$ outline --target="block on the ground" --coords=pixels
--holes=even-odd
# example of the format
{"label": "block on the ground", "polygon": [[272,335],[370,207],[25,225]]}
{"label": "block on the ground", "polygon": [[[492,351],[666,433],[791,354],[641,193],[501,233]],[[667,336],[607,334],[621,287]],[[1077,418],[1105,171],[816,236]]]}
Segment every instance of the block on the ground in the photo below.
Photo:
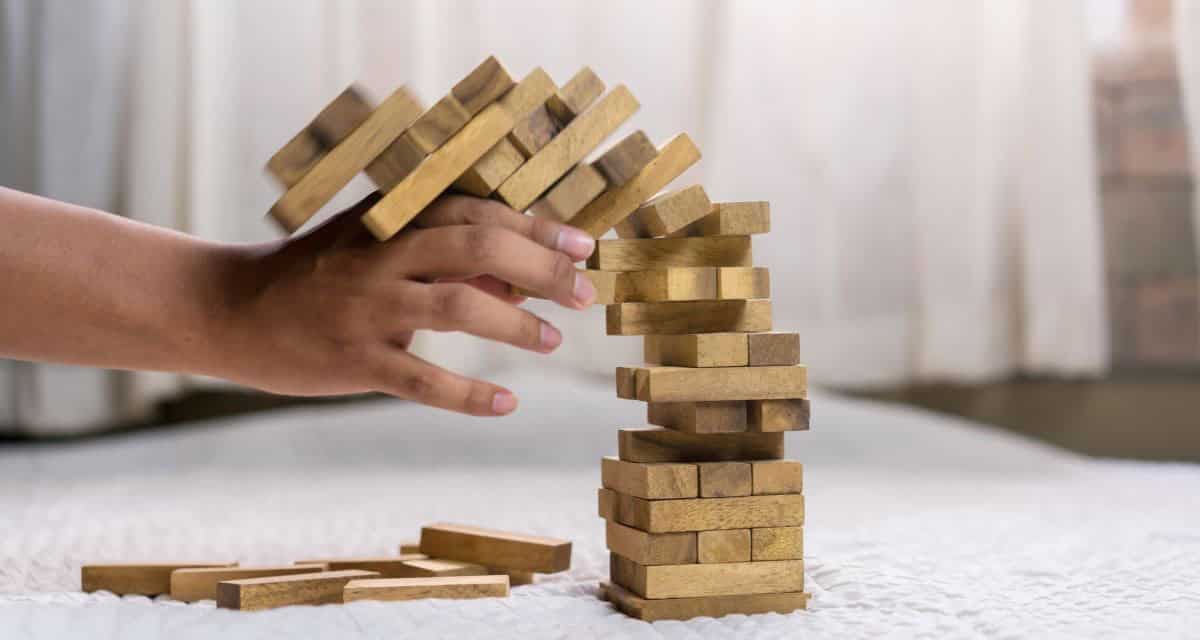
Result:
{"label": "block on the ground", "polygon": [[751,529],[728,529],[726,530],[703,531],[697,532],[698,556],[698,563],[718,563],[751,562]]}
{"label": "block on the ground", "polygon": [[[811,409],[809,400],[805,398],[794,398],[790,399],[752,400],[747,402],[747,430],[758,432],[777,432],[809,429]],[[634,395],[636,396],[636,377]]]}
{"label": "block on the ground", "polygon": [[236,567],[238,563],[224,562],[186,562],[184,563],[145,563],[93,564],[81,566],[81,591],[88,592],[106,590],[118,595],[145,595],[149,596],[170,593],[170,578],[173,570],[189,568],[221,568]]}
{"label": "block on the ground", "polygon": [[535,536],[457,524],[439,523],[423,527],[421,535],[421,552],[432,557],[449,559],[482,564],[491,567],[549,573],[564,571],[570,567],[571,551],[571,541],[541,536]]}
{"label": "block on the ground", "polygon": [[536,216],[548,218],[563,222],[570,220],[575,214],[602,193],[606,187],[605,180],[593,166],[585,163],[580,163],[575,166],[530,207],[530,212]]}
{"label": "block on the ground", "polygon": [[349,602],[365,600],[398,601],[432,598],[445,599],[466,599],[496,597],[507,597],[510,592],[509,576],[505,575],[479,575],[475,576],[451,576],[447,577],[362,579],[349,582],[344,586],[344,601]]}
{"label": "block on the ground", "polygon": [[705,216],[711,211],[712,203],[701,185],[691,185],[681,189],[661,194],[642,205],[615,227],[618,236],[622,238],[643,238],[668,235]]}
{"label": "block on the ground", "polygon": [[396,577],[435,577],[458,576],[470,576],[487,575],[491,572],[488,567],[476,563],[454,560],[428,558],[404,561],[405,569],[396,573]]}
{"label": "block on the ground", "polygon": [[670,565],[641,565],[615,554],[610,554],[610,570],[613,581],[640,596],[650,599],[798,592],[804,589],[803,561],[779,561]]}
{"label": "block on the ground", "polygon": [[627,183],[640,172],[657,156],[658,150],[643,130],[638,130],[624,138],[602,154],[592,164],[603,176],[609,186],[618,187]]}
{"label": "block on the ground", "polygon": [[251,567],[184,568],[173,571],[170,575],[170,597],[181,602],[193,602],[201,600],[215,600],[217,596],[217,583],[225,581],[263,577],[301,574],[322,572],[328,568],[322,564],[296,564],[292,565]]}
{"label": "block on the ground", "polygon": [[734,497],[751,495],[753,487],[751,462],[726,461],[699,463],[700,497]]}
{"label": "block on the ground", "polygon": [[649,622],[661,620],[686,620],[697,617],[720,617],[733,614],[787,613],[805,608],[810,595],[802,592],[742,595],[712,596],[690,598],[644,599],[617,585],[601,582],[602,593],[618,610],[630,616]]}
{"label": "block on the ground", "polygon": [[749,236],[720,236],[716,237],[618,239],[598,240],[594,253],[587,259],[588,268],[610,271],[638,271],[682,267],[750,267],[752,262],[751,240]]}
{"label": "block on the ground", "polygon": [[765,200],[755,202],[714,202],[712,210],[709,214],[673,233],[672,237],[723,236],[734,236],[764,234],[770,231],[769,205]]}
{"label": "block on the ground", "polygon": [[641,564],[649,565],[664,564],[681,564],[694,563],[698,561],[697,533],[693,532],[652,534],[619,523],[609,518],[606,524],[606,543],[609,550]]}
{"label": "block on the ground", "polygon": [[[652,402],[708,401],[786,398],[804,397],[807,390],[806,366],[800,365],[781,367],[743,367],[713,368],[657,367],[634,368],[637,399]],[[664,304],[687,304],[683,303],[659,303]]]}
{"label": "block on the ground", "polygon": [[[738,433],[747,431],[747,403],[743,401],[728,401],[702,402],[652,402],[647,404],[647,421],[652,424],[687,433],[707,434],[718,433]],[[637,397],[635,386],[632,396]]]}
{"label": "block on the ground", "polygon": [[261,610],[293,605],[317,605],[343,602],[343,588],[351,580],[380,577],[376,572],[356,570],[345,570],[293,575],[243,579],[220,582],[217,586],[217,607],[241,610]]}
{"label": "block on the ground", "polygon": [[600,488],[598,491],[598,515],[602,518],[611,521],[615,521],[617,516],[616,511],[616,493],[610,489]]}
{"label": "block on the ground", "polygon": [[699,482],[696,464],[670,463],[637,463],[620,460],[614,457],[603,457],[601,468],[602,486],[623,493],[649,499],[687,498],[699,496]]}
{"label": "block on the ground", "polygon": [[546,100],[546,107],[548,111],[564,128],[588,108],[605,91],[605,85],[590,67],[583,67],[556,92]]}
{"label": "block on the ground", "polygon": [[619,459],[633,462],[697,462],[781,459],[784,454],[784,441],[782,433],[726,433],[704,434],[688,433],[656,427],[619,429],[618,434]]}
{"label": "block on the ground", "polygon": [[756,528],[751,530],[751,557],[752,561],[777,560],[798,560],[803,558],[803,527],[772,527]]}
{"label": "block on the ground", "polygon": [[792,460],[773,460],[771,461],[757,461],[752,463],[753,485],[753,495],[801,493],[803,489],[803,468],[800,462]]}
{"label": "block on the ground", "polygon": [[761,267],[724,267],[718,269],[717,278],[717,297],[721,299],[737,299],[770,298],[770,282],[768,269]]}
{"label": "block on the ground", "polygon": [[698,334],[666,335],[648,335],[644,336],[643,353],[645,362],[659,365],[701,368],[714,367],[745,367],[748,363],[748,345],[745,333],[702,333]]}
{"label": "block on the ground", "polygon": [[781,332],[765,332],[747,334],[748,346],[748,366],[785,366],[796,365],[800,363],[800,350],[799,337],[797,333]]}

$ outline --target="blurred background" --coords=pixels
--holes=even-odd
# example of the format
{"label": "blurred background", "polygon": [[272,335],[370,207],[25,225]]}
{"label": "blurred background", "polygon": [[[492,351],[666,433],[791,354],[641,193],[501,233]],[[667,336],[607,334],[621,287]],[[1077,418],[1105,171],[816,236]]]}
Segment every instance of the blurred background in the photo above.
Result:
{"label": "blurred background", "polygon": [[[516,76],[542,65],[560,83],[588,64],[611,86],[626,83],[643,105],[626,130],[643,129],[657,142],[685,130],[697,140],[705,158],[675,185],[702,182],[714,200],[770,200],[774,232],[756,238],[755,263],[771,268],[776,329],[799,331],[812,382],[825,388],[961,414],[1100,456],[1200,460],[1200,292],[1195,171],[1200,165],[1200,100],[1200,2],[1184,0],[966,0],[753,2],[684,1],[544,2],[329,0],[0,0],[0,184],[102,209],[213,239],[242,243],[279,237],[263,216],[280,192],[262,170],[265,161],[343,87],[357,82],[377,98],[404,83],[430,104],[484,57],[494,53]],[[296,402],[249,392],[219,381],[156,373],[115,372],[0,360],[0,439],[63,438],[269,408]],[[640,359],[639,339],[606,337],[601,309],[575,314],[533,302],[567,334],[563,349],[548,359],[457,335],[422,335],[415,348],[441,364],[498,381],[521,369],[609,384],[614,366]],[[350,204],[372,188],[361,177],[325,211]]]}

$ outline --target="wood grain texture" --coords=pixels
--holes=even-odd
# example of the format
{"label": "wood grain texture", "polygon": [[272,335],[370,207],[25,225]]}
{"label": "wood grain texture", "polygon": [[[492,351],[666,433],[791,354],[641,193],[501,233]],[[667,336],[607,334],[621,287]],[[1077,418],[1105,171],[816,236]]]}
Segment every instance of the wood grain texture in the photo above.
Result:
{"label": "wood grain texture", "polygon": [[773,460],[771,461],[756,461],[752,463],[753,487],[753,495],[787,494],[802,493],[803,489],[803,468],[800,462],[792,460]]}
{"label": "wood grain texture", "polygon": [[800,361],[800,341],[797,333],[781,332],[747,333],[748,349],[748,366],[785,366],[798,365]]}
{"label": "wood grain texture", "polygon": [[547,99],[546,104],[547,110],[562,126],[566,126],[587,109],[605,91],[605,85],[590,67],[583,67],[558,91]]}
{"label": "wood grain texture", "polygon": [[640,172],[659,154],[657,149],[644,131],[638,130],[627,136],[599,156],[592,164],[604,178],[610,187],[618,187],[627,183]]}
{"label": "wood grain texture", "polygon": [[373,160],[368,165],[365,169],[367,175],[381,191],[386,192],[392,189],[411,173],[423,161],[427,154],[419,148],[413,140],[407,135],[401,135]]}
{"label": "wood grain texture", "polygon": [[698,368],[717,367],[743,367],[748,365],[748,342],[744,333],[705,333],[699,334],[665,335],[648,335],[644,337],[643,353],[645,362],[660,365]]}
{"label": "wood grain texture", "polygon": [[509,139],[522,155],[526,158],[533,156],[561,131],[560,125],[549,113],[544,105],[538,107],[523,120],[517,123],[513,130],[509,135]]}
{"label": "wood grain texture", "polygon": [[[603,235],[624,219],[639,206],[697,162],[702,154],[687,134],[679,134],[659,149],[658,155],[635,176],[620,187],[611,188],[597,198],[570,220],[570,224],[597,238]],[[612,269],[617,270],[633,270],[671,266],[705,266],[701,265],[674,265],[656,264],[630,269]]]}
{"label": "wood grain texture", "polygon": [[635,368],[631,367],[616,367],[615,372],[615,385],[618,398],[636,400],[636,380],[635,376],[636,372]]}
{"label": "wood grain texture", "polygon": [[804,398],[795,398],[791,399],[753,400],[747,402],[747,430],[757,432],[778,432],[809,429],[811,412],[809,399]]}
{"label": "wood grain texture", "polygon": [[625,239],[598,240],[595,252],[587,259],[588,268],[611,271],[638,271],[682,267],[750,267],[753,261],[750,236],[722,236],[720,237]]}
{"label": "wood grain texture", "polygon": [[662,620],[686,620],[698,617],[720,617],[734,614],[787,613],[806,608],[810,595],[804,592],[696,597],[692,598],[645,599],[631,593],[622,587],[606,582],[601,582],[602,597],[608,599],[620,612],[647,622]]}
{"label": "wood grain texture", "polygon": [[403,562],[407,569],[402,573],[397,573],[395,577],[435,577],[458,576],[473,576],[488,575],[495,572],[480,564],[453,560],[439,559],[422,559]]}
{"label": "wood grain texture", "polygon": [[804,496],[799,494],[669,500],[648,500],[614,492],[615,518],[617,522],[651,533],[661,533],[766,527],[802,526],[804,519]]}
{"label": "wood grain texture", "polygon": [[421,535],[421,552],[429,556],[483,564],[490,567],[531,571],[542,573],[555,573],[570,568],[571,550],[571,541],[547,537],[527,535],[457,524],[439,523],[423,527]]}
{"label": "wood grain texture", "polygon": [[384,101],[367,119],[339,144],[322,157],[296,184],[286,191],[270,210],[270,216],[288,233],[295,231],[306,222],[357,174],[386,149],[420,114],[420,105],[405,88],[401,87]]}
{"label": "wood grain texture", "polygon": [[408,553],[397,556],[366,557],[346,558],[324,558],[300,560],[296,564],[322,564],[329,570],[358,570],[371,571],[377,573],[382,577],[412,577],[418,575],[407,562],[428,559],[426,555],[418,553]]}
{"label": "wood grain texture", "polygon": [[172,599],[184,602],[193,602],[201,600],[215,600],[217,596],[217,583],[224,581],[261,577],[315,573],[323,572],[327,567],[322,564],[295,564],[291,565],[251,567],[187,568],[174,570],[170,575],[170,587],[169,592]]}
{"label": "wood grain texture", "polygon": [[339,143],[368,118],[373,108],[370,102],[359,88],[351,86],[343,91],[321,110],[313,121],[303,129],[269,159],[266,168],[286,189],[298,182],[325,153]]}
{"label": "wood grain texture", "polygon": [[580,210],[602,193],[607,186],[605,180],[592,165],[582,163],[575,166],[530,207],[530,212],[537,216],[549,218],[562,222],[568,221]]}
{"label": "wood grain texture", "polygon": [[693,532],[654,534],[649,533],[623,525],[610,519],[606,523],[606,538],[607,548],[613,552],[644,565],[694,563],[698,561],[697,533]]}
{"label": "wood grain texture", "polygon": [[450,93],[470,115],[476,115],[487,106],[507,93],[514,85],[512,77],[502,64],[493,56],[489,56],[453,87]]}
{"label": "wood grain texture", "polygon": [[650,402],[707,401],[763,399],[804,397],[806,391],[806,366],[800,365],[787,367],[739,367],[717,368],[652,367],[635,369],[635,381],[637,399]]}
{"label": "wood grain texture", "polygon": [[651,599],[794,592],[803,591],[804,586],[803,561],[774,561],[704,564],[662,565],[647,566],[638,564],[615,554],[610,554],[610,573],[614,582],[640,596]]}
{"label": "wood grain texture", "polygon": [[189,568],[223,568],[236,567],[238,563],[226,562],[185,562],[178,563],[89,564],[81,567],[81,590],[85,592],[108,591],[118,595],[145,595],[150,596],[170,593],[170,578],[173,570]]}
{"label": "wood grain texture", "polygon": [[681,267],[677,268],[619,272],[617,292],[618,302],[647,302],[670,301],[709,300],[716,298],[716,269],[711,267]]}
{"label": "wood grain texture", "polygon": [[528,209],[532,203],[638,110],[639,104],[627,87],[620,85],[589,109],[577,117],[537,153],[528,159],[516,172],[497,189],[496,194],[514,209],[521,211]]}
{"label": "wood grain texture", "polygon": [[782,433],[728,433],[704,434],[686,433],[664,428],[645,427],[619,429],[618,435],[619,459],[633,462],[699,462],[778,459],[784,456],[784,441]]}
{"label": "wood grain texture", "polygon": [[379,577],[374,571],[346,570],[294,575],[244,579],[220,582],[217,586],[217,607],[241,610],[261,610],[293,605],[317,605],[343,602],[343,588],[351,580]]}
{"label": "wood grain texture", "polygon": [[[656,425],[687,433],[705,434],[722,433],[738,433],[747,431],[747,403],[743,401],[728,401],[702,402],[655,402],[647,403],[647,422]],[[634,392],[636,397],[636,386]]]}
{"label": "wood grain texture", "polygon": [[487,197],[521,165],[525,158],[506,137],[495,145],[478,161],[453,183],[454,187],[463,192],[478,197]]}
{"label": "wood grain texture", "polygon": [[712,204],[705,190],[699,185],[691,185],[678,190],[660,194],[639,207],[624,220],[615,227],[618,236],[622,238],[641,238],[668,235],[705,216],[711,211]]}
{"label": "wood grain texture", "polygon": [[751,529],[729,529],[727,530],[705,531],[698,532],[697,544],[698,548],[698,563],[718,563],[751,562]]}
{"label": "wood grain texture", "polygon": [[510,592],[510,581],[508,575],[480,575],[470,576],[353,580],[345,585],[343,598],[345,602],[368,600],[391,601],[403,601],[429,598],[448,599],[467,599],[497,597],[507,597]]}
{"label": "wood grain texture", "polygon": [[647,499],[660,499],[698,497],[699,493],[697,465],[677,463],[635,463],[620,460],[614,457],[603,457],[601,467],[602,486],[623,493]]}
{"label": "wood grain texture", "polygon": [[751,495],[753,486],[751,463],[734,461],[712,462],[699,464],[700,497],[734,497]]}
{"label": "wood grain texture", "polygon": [[403,135],[422,153],[428,155],[439,148],[465,125],[473,116],[451,94],[442,98],[423,113]]}
{"label": "wood grain texture", "polygon": [[615,521],[617,516],[616,511],[617,502],[616,493],[610,489],[600,488],[598,491],[598,515],[603,519],[611,521]]}
{"label": "wood grain texture", "polygon": [[786,560],[799,560],[803,558],[803,527],[768,527],[751,529],[751,561]]}
{"label": "wood grain texture", "polygon": [[606,328],[608,335],[691,334],[714,332],[743,332],[768,331],[771,327],[771,302],[767,300],[700,300],[694,301],[660,302],[634,302],[606,305]]}
{"label": "wood grain texture", "polygon": [[770,221],[769,204],[765,201],[755,201],[753,202],[722,202],[714,203],[711,212],[705,216],[673,233],[671,237],[730,236],[764,234],[770,232]]}
{"label": "wood grain texture", "polygon": [[717,269],[717,299],[743,299],[770,298],[770,282],[768,269],[760,267],[725,267]]}

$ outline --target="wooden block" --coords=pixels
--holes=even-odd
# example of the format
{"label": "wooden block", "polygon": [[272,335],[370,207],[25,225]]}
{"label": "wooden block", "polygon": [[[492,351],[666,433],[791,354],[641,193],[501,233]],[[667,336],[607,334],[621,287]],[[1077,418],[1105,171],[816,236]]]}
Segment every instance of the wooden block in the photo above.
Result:
{"label": "wooden block", "polygon": [[530,212],[536,216],[548,218],[563,222],[570,220],[575,214],[603,192],[606,187],[606,181],[592,165],[580,163],[571,170],[530,207]]}
{"label": "wooden block", "polygon": [[800,363],[800,350],[798,333],[772,332],[747,334],[748,348],[748,366],[785,366],[796,365]]}
{"label": "wooden block", "polygon": [[699,493],[697,466],[693,464],[669,463],[638,463],[623,461],[613,457],[603,457],[602,462],[602,485],[618,492],[649,499],[683,498],[697,497]]}
{"label": "wooden block", "polygon": [[420,149],[410,137],[402,135],[394,141],[365,168],[365,172],[381,191],[386,192],[392,189],[411,173],[423,161],[427,154]]}
{"label": "wooden block", "polygon": [[769,203],[764,200],[754,202],[736,202],[714,203],[711,212],[705,216],[673,233],[671,237],[726,236],[734,236],[764,234],[770,231]]}
{"label": "wooden block", "polygon": [[516,125],[508,138],[523,156],[525,158],[529,158],[538,152],[554,137],[560,132],[560,125],[549,113],[544,105],[537,108],[527,117]]}
{"label": "wooden block", "polygon": [[315,119],[272,156],[267,165],[267,170],[286,188],[295,185],[328,150],[334,147],[367,119],[372,109],[370,102],[357,88],[352,86],[343,91],[320,112]]}
{"label": "wooden block", "polygon": [[439,148],[465,125],[473,116],[451,94],[444,97],[424,112],[403,135],[426,156]]}
{"label": "wooden block", "polygon": [[697,533],[698,555],[698,562],[703,563],[718,563],[751,562],[751,529],[730,529],[728,530],[702,531]]}
{"label": "wooden block", "polygon": [[803,487],[802,476],[803,472],[801,463],[792,460],[753,461],[753,495],[782,494],[795,494],[802,493]]}
{"label": "wooden block", "polygon": [[579,114],[584,112],[605,90],[605,85],[590,67],[584,67],[579,71],[557,92],[546,101],[546,107],[550,114],[564,126],[572,122]]}
{"label": "wooden block", "polygon": [[711,267],[679,267],[677,268],[619,272],[617,294],[618,302],[647,302],[670,301],[709,300],[716,298],[716,269]]}
{"label": "wooden block", "polygon": [[548,573],[563,571],[570,567],[571,541],[546,537],[526,535],[456,524],[440,523],[423,527],[421,537],[421,551],[431,557],[452,559],[483,564],[492,567]]}
{"label": "wooden block", "polygon": [[743,401],[719,401],[715,402],[670,402],[666,403],[652,402],[647,404],[647,421],[651,424],[669,428],[681,432],[702,434],[746,432],[747,428],[747,403]]}
{"label": "wooden block", "polygon": [[606,327],[608,335],[689,334],[716,332],[741,332],[768,331],[771,327],[771,301],[760,300],[707,300],[671,302],[621,303],[606,306]]}
{"label": "wooden block", "polygon": [[658,155],[658,151],[644,131],[638,130],[621,140],[595,160],[592,164],[603,176],[610,187],[618,187],[627,183],[640,172]]}
{"label": "wooden block", "polygon": [[406,541],[401,543],[398,550],[401,555],[414,554],[419,553],[419,541]]}
{"label": "wooden block", "polygon": [[616,508],[616,493],[610,489],[600,488],[598,491],[598,515],[602,518],[611,521],[615,521],[617,517]]}
{"label": "wooden block", "polygon": [[804,398],[795,398],[791,399],[753,400],[747,402],[747,430],[757,432],[777,432],[809,429],[811,410],[809,400]]}
{"label": "wooden block", "polygon": [[724,267],[717,270],[717,298],[722,299],[739,299],[770,298],[769,270],[761,267]]}
{"label": "wooden block", "polygon": [[501,63],[494,56],[490,56],[451,89],[451,94],[469,114],[475,115],[508,92],[514,85],[513,79]]}
{"label": "wooden block", "polygon": [[358,127],[339,144],[318,160],[308,172],[277,201],[270,211],[270,215],[289,233],[296,230],[306,222],[356,175],[398,138],[420,113],[420,105],[402,86],[387,99]]}
{"label": "wooden block", "polygon": [[614,582],[640,596],[651,599],[795,592],[804,590],[803,561],[772,561],[704,564],[660,565],[641,565],[615,554],[610,554],[610,571]]}
{"label": "wooden block", "polygon": [[733,614],[750,615],[764,613],[777,613],[784,614],[805,608],[810,595],[802,592],[743,595],[712,596],[691,598],[645,599],[635,595],[618,585],[602,582],[601,587],[605,597],[622,613],[649,622],[661,620],[686,620],[698,617],[720,617]]}
{"label": "wooden block", "polygon": [[707,215],[712,208],[712,204],[703,188],[699,185],[692,185],[682,189],[657,196],[641,206],[615,227],[618,236],[622,238],[641,238],[668,235]]}
{"label": "wooden block", "polygon": [[802,526],[804,519],[804,495],[790,494],[718,498],[700,498],[673,500],[648,500],[614,492],[615,521],[651,533],[658,533],[793,526]]}
{"label": "wooden block", "polygon": [[516,172],[497,189],[498,196],[513,208],[520,211],[528,209],[532,203],[638,110],[639,104],[627,87],[620,85],[602,98],[592,107],[576,118],[536,154],[528,159]]}
{"label": "wooden block", "polygon": [[530,571],[512,570],[488,567],[489,575],[503,575],[508,577],[510,586],[523,586],[535,583],[535,573]]}
{"label": "wooden block", "polygon": [[144,563],[122,564],[102,564],[82,565],[81,570],[81,591],[88,592],[106,590],[118,595],[132,594],[152,596],[170,592],[170,579],[172,572],[179,569],[196,568],[221,568],[236,567],[238,563],[200,562],[192,563]]}
{"label": "wooden block", "polygon": [[803,558],[803,527],[766,527],[751,529],[751,560],[756,561],[781,560],[799,560]]}
{"label": "wooden block", "polygon": [[368,600],[391,601],[400,601],[430,598],[447,599],[467,599],[497,597],[506,597],[511,593],[508,575],[468,576],[354,580],[345,585],[343,598],[345,602]]}
{"label": "wooden block", "polygon": [[219,608],[246,610],[260,610],[292,605],[313,605],[343,602],[344,585],[353,580],[379,577],[375,572],[354,570],[314,573],[233,580],[218,583],[216,601]]}
{"label": "wooden block", "polygon": [[619,429],[619,459],[634,462],[697,462],[778,459],[784,456],[784,441],[782,433],[726,433],[706,434],[686,433],[673,430],[653,427]]}
{"label": "wooden block", "polygon": [[594,252],[588,259],[588,268],[610,271],[638,271],[680,267],[703,267],[750,266],[752,262],[751,240],[749,236],[722,236],[718,237],[629,239],[599,240]]}
{"label": "wooden block", "polygon": [[591,281],[596,291],[595,304],[611,304],[615,302],[617,297],[618,278],[619,274],[612,272],[605,272],[593,270],[581,270],[580,272]]}
{"label": "wooden block", "polygon": [[606,538],[607,548],[613,552],[643,565],[670,564],[684,564],[697,562],[698,557],[697,536],[695,532],[653,534],[629,527],[609,519],[606,525]]}
{"label": "wooden block", "polygon": [[306,559],[297,562],[297,564],[322,564],[329,570],[339,571],[344,570],[363,570],[377,573],[382,577],[414,577],[421,574],[408,565],[409,561],[428,560],[426,555],[418,553],[409,553],[398,556]]}
{"label": "wooden block", "polygon": [[457,576],[472,576],[487,575],[492,572],[489,568],[479,564],[454,560],[438,559],[426,559],[422,560],[411,560],[403,563],[407,568],[403,575],[397,575],[397,577],[434,577]]}
{"label": "wooden block", "polygon": [[[609,189],[572,218],[569,223],[597,239],[624,219],[643,203],[698,161],[701,155],[699,150],[687,134],[679,134],[660,149],[658,155],[635,176],[623,185]],[[702,265],[679,265],[655,264],[641,267],[611,270],[635,270],[668,266],[706,266]]]}
{"label": "wooden block", "polygon": [[264,567],[195,568],[177,569],[170,574],[170,596],[177,601],[192,602],[202,600],[215,600],[217,596],[217,584],[224,581],[273,576],[318,573],[327,569],[324,564],[297,564],[291,565]]}
{"label": "wooden block", "polygon": [[635,380],[637,399],[650,402],[705,401],[786,398],[804,397],[806,391],[806,367],[800,365],[787,367],[745,367],[713,368],[655,367],[635,369]]}
{"label": "wooden block", "polygon": [[453,183],[458,190],[477,197],[487,197],[523,163],[525,158],[506,137],[492,147],[483,157]]}
{"label": "wooden block", "polygon": [[616,367],[615,374],[617,398],[636,400],[635,368],[629,367]]}
{"label": "wooden block", "polygon": [[659,335],[645,335],[644,340],[644,362],[663,365],[699,368],[708,367],[747,367],[748,359],[746,333],[707,333],[705,334]]}
{"label": "wooden block", "polygon": [[753,486],[751,463],[743,462],[711,462],[699,464],[700,492],[700,497],[734,497],[751,495]]}

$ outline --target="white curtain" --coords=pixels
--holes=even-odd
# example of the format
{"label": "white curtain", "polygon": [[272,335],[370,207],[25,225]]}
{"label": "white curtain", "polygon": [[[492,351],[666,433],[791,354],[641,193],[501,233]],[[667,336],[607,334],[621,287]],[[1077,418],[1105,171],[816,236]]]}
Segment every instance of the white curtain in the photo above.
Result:
{"label": "white curtain", "polygon": [[[484,56],[493,52],[519,76],[541,64],[560,82],[588,63],[611,85],[627,83],[644,105],[632,124],[658,141],[684,130],[696,137],[705,159],[679,183],[702,182],[715,200],[771,200],[774,233],[756,240],[756,263],[772,268],[776,328],[801,331],[804,354],[816,382],[861,386],[934,379],[975,381],[1022,371],[1069,375],[1101,374],[1107,367],[1107,334],[1091,131],[1083,2],[925,0],[908,4],[833,0],[805,2],[562,2],[279,0],[136,1],[0,0],[2,182],[230,242],[274,237],[262,215],[279,194],[261,166],[331,95],[355,80],[379,96],[405,82],[430,103]],[[41,365],[0,364],[0,423],[7,414],[32,430],[74,429],[137,413],[181,383],[175,376],[107,373]],[[554,367],[609,377],[614,365],[640,359],[637,339],[604,337],[602,309],[576,314],[537,304],[568,336],[563,350],[549,359],[459,336],[427,336],[418,347],[450,368],[502,377],[512,367]],[[350,204],[371,187],[361,178],[329,208]]]}

